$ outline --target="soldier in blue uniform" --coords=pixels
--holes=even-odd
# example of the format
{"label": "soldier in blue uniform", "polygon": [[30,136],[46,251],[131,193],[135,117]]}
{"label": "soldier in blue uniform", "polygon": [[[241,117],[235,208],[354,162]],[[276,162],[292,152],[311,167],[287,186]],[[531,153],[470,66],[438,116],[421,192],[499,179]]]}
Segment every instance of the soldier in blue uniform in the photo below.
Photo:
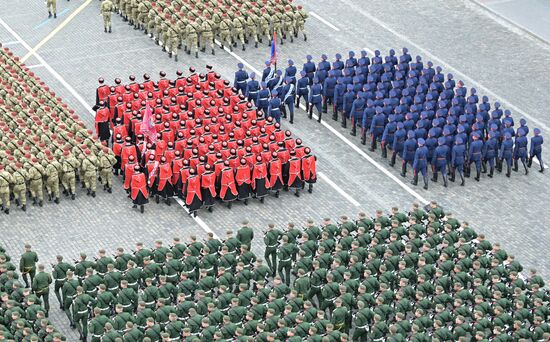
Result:
{"label": "soldier in blue uniform", "polygon": [[265,62],[266,68],[265,67],[262,74],[262,78],[261,80],[262,82],[266,82],[272,77],[274,72],[274,68],[271,68],[271,61],[267,61]]}
{"label": "soldier in blue uniform", "polygon": [[476,175],[475,180],[478,181],[480,180],[481,167],[483,148],[484,143],[480,136],[478,132],[473,132],[471,136],[472,136],[472,141],[469,146],[468,159],[468,174],[472,162],[475,163],[476,171]]}
{"label": "soldier in blue uniform", "polygon": [[338,119],[338,114],[341,109],[342,111],[343,105],[343,101],[344,95],[346,91],[346,86],[343,81],[343,77],[339,77],[338,79],[337,77],[337,83],[334,90],[333,107],[333,117],[332,115],[333,120],[337,121]]}
{"label": "soldier in blue uniform", "polygon": [[450,180],[454,182],[455,180],[457,170],[461,179],[461,186],[464,186],[465,181],[464,178],[464,173],[463,175],[464,169],[466,148],[461,137],[456,137],[454,145],[452,148],[451,155],[451,163],[452,171]]}
{"label": "soldier in blue uniform", "polygon": [[271,94],[271,100],[269,100],[269,104],[267,112],[267,117],[271,117],[278,123],[280,123],[281,119],[280,106],[281,108],[281,100],[278,96],[278,93],[275,89]]}
{"label": "soldier in blue uniform", "polygon": [[511,172],[512,161],[513,153],[513,146],[512,135],[508,132],[504,134],[504,139],[501,143],[499,150],[500,169],[499,172],[503,171],[502,170],[502,164],[505,160],[507,168],[506,176],[510,178]]}
{"label": "soldier in blue uniform", "polygon": [[309,84],[311,85],[313,84],[313,80],[316,69],[315,63],[312,62],[312,57],[311,55],[307,55],[306,58],[307,62],[303,64],[303,69],[306,73],[307,77],[308,77],[310,82]]}
{"label": "soldier in blue uniform", "polygon": [[370,134],[370,129],[373,117],[375,116],[376,112],[374,102],[371,98],[366,101],[366,107],[364,111],[363,110],[362,123],[362,131],[361,144],[365,145],[366,143],[366,137],[368,131]]}
{"label": "soldier in blue uniform", "polygon": [[356,98],[353,102],[352,104],[351,113],[351,117],[352,129],[350,133],[352,136],[356,136],[356,132],[357,122],[362,120],[362,118],[365,106],[365,100],[361,95],[360,93],[357,93]]}
{"label": "soldier in blue uniform", "polygon": [[489,131],[489,138],[484,144],[483,159],[484,157],[483,167],[486,172],[486,165],[488,162],[490,169],[488,177],[492,178],[493,176],[495,165],[495,160],[497,156],[498,152],[498,141],[497,136],[495,131]]}
{"label": "soldier in blue uniform", "polygon": [[238,71],[235,72],[235,77],[233,87],[240,91],[242,95],[246,94],[246,90],[247,82],[249,76],[247,72],[243,70],[244,66],[242,63],[238,63],[237,68],[238,66]]}
{"label": "soldier in blue uniform", "polygon": [[309,111],[309,116],[308,114],[309,119],[312,119],[314,105],[318,112],[318,122],[321,122],[322,112],[322,93],[323,89],[319,82],[320,81],[316,78],[313,79],[313,84],[310,88],[308,93]]}
{"label": "soldier in blue uniform", "polygon": [[394,137],[392,147],[392,156],[389,165],[393,167],[395,164],[396,160],[396,156],[399,154],[400,157],[402,157],[403,146],[407,136],[407,132],[405,131],[404,126],[402,122],[398,122],[397,125],[397,129],[394,135]]}
{"label": "soldier in blue uniform", "polygon": [[395,115],[391,114],[388,117],[388,122],[385,127],[382,135],[381,142],[382,156],[383,158],[387,158],[387,149],[389,145],[391,149],[392,148],[394,137],[394,135],[397,129],[397,124],[395,121]]}
{"label": "soldier in blue uniform", "polygon": [[[370,128],[371,140],[371,145],[369,151],[373,152],[377,147],[377,140],[383,136],[386,117],[383,113],[383,108],[379,106],[375,108],[376,113],[372,119]],[[412,158],[411,161],[412,163]]]}
{"label": "soldier in blue uniform", "polygon": [[272,78],[267,81],[267,86],[271,91],[275,90],[279,90],[278,89],[282,84],[283,79],[282,78],[282,71],[280,70],[276,70]]}
{"label": "soldier in blue uniform", "polygon": [[247,82],[246,87],[245,95],[249,101],[253,102],[256,107],[258,107],[257,98],[258,100],[258,94],[260,87],[260,83],[255,79],[257,75],[253,72],[251,72],[249,76],[250,80]]}
{"label": "soldier in blue uniform", "polygon": [[292,77],[286,77],[285,84],[282,88],[282,104],[283,118],[287,118],[287,107],[288,109],[288,113],[290,116],[289,124],[293,124],[294,114],[295,87],[292,81]]}
{"label": "soldier in blue uniform", "polygon": [[444,137],[439,137],[437,141],[438,145],[434,150],[434,154],[432,158],[433,171],[433,176],[432,181],[437,182],[438,178],[438,173],[442,174],[443,181],[444,183],[444,187],[447,187],[448,183],[447,182],[447,169],[446,171],[448,160],[449,152],[449,148],[446,144],[446,141]]}
{"label": "soldier in blue uniform", "polygon": [[402,169],[401,176],[406,178],[407,167],[407,163],[413,163],[416,149],[417,147],[417,142],[415,138],[415,135],[413,131],[407,131],[407,141],[406,139],[403,145],[402,162]]}
{"label": "soldier in blue uniform", "polygon": [[534,132],[534,136],[531,138],[530,145],[529,159],[528,163],[528,167],[531,167],[533,158],[536,157],[539,162],[540,166],[540,168],[539,172],[543,173],[544,171],[544,167],[541,155],[542,153],[543,137],[542,137],[540,129],[536,128],[535,128],[533,132]]}
{"label": "soldier in blue uniform", "polygon": [[[334,72],[330,71],[328,73],[328,77],[324,80],[323,87],[323,113],[327,113],[328,105],[333,105],[334,95],[335,89],[337,82]],[[333,110],[333,114],[334,116],[334,112]]]}
{"label": "soldier in blue uniform", "polygon": [[416,185],[418,184],[418,172],[422,173],[424,184],[423,188],[427,190],[428,188],[427,162],[428,149],[425,145],[425,141],[423,138],[419,138],[417,142],[418,143],[418,147],[415,152],[414,156],[413,165],[414,176],[411,184]]}
{"label": "soldier in blue uniform", "polygon": [[263,111],[264,114],[267,114],[268,109],[269,105],[270,95],[270,91],[267,87],[267,86],[266,82],[262,81],[260,85],[261,85],[261,89],[258,92],[257,101],[257,105],[258,109]]}
{"label": "soldier in blue uniform", "polygon": [[285,80],[287,76],[288,77],[291,79],[291,82],[294,86],[296,83],[296,77],[297,69],[294,65],[294,64],[293,60],[289,59],[288,62],[288,66],[285,70]]}
{"label": "soldier in blue uniform", "polygon": [[348,84],[346,88],[346,92],[343,97],[343,112],[341,125],[343,128],[347,128],[347,119],[350,118],[353,101],[355,100],[355,95],[354,88],[352,84]]}
{"label": "soldier in blue uniform", "polygon": [[513,153],[514,167],[514,171],[517,172],[518,170],[518,160],[521,160],[523,166],[525,170],[525,174],[528,175],[527,160],[527,148],[528,142],[527,138],[524,134],[524,130],[518,130],[518,134],[515,138],[514,148]]}
{"label": "soldier in blue uniform", "polygon": [[296,98],[296,107],[299,107],[300,103],[300,99],[303,97],[305,99],[306,103],[306,112],[310,111],[309,110],[309,79],[306,74],[306,72],[302,70],[300,73],[301,78],[297,81]]}
{"label": "soldier in blue uniform", "polygon": [[343,70],[345,66],[344,62],[341,61],[342,55],[338,53],[336,53],[335,56],[335,60],[332,64],[332,68],[335,70],[339,70],[341,71]]}

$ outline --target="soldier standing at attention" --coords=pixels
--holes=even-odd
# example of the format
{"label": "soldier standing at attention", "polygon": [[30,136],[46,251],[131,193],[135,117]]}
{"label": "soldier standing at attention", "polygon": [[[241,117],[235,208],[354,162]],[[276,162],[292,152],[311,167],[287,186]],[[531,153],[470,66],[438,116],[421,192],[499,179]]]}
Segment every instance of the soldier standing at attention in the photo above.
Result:
{"label": "soldier standing at attention", "polygon": [[111,0],[104,0],[101,5],[100,10],[104,23],[104,32],[112,33],[111,26],[111,14],[114,9],[114,8],[113,4]]}
{"label": "soldier standing at attention", "polygon": [[38,266],[38,273],[34,278],[32,282],[32,289],[38,298],[41,298],[44,305],[45,315],[48,318],[49,306],[49,286],[52,282],[52,278],[50,274],[45,272],[44,265],[40,264]]}
{"label": "soldier standing at attention", "polygon": [[0,201],[1,209],[7,214],[9,214],[10,206],[10,185],[14,183],[14,180],[11,173],[5,170],[3,165],[0,164]]}
{"label": "soldier standing at attention", "polygon": [[[36,269],[36,263],[38,262],[38,258],[37,253],[31,250],[31,245],[26,243],[25,248],[25,252],[21,255],[20,264],[19,268],[23,279],[25,283],[25,287],[28,288],[30,283],[31,285],[35,275]],[[30,281],[29,283],[28,276],[30,276]]]}

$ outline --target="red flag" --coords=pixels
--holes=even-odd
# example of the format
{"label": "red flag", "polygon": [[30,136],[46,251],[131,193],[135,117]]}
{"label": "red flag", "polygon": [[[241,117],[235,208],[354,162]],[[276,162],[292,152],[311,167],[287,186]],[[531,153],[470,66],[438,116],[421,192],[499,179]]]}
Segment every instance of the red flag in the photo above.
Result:
{"label": "red flag", "polygon": [[141,133],[145,135],[144,136],[148,138],[149,142],[154,143],[156,142],[157,138],[154,122],[152,114],[152,111],[149,105],[149,103],[146,103],[145,113],[144,114],[141,127]]}

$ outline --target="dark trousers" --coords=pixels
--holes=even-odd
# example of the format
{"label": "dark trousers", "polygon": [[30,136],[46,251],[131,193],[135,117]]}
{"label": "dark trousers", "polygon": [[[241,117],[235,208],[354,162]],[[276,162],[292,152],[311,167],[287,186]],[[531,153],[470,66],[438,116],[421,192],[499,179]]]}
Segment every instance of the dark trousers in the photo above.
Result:
{"label": "dark trousers", "polygon": [[290,286],[290,279],[291,265],[290,261],[286,262],[279,262],[278,269],[278,273],[282,280],[288,286]]}
{"label": "dark trousers", "polygon": [[273,275],[273,277],[276,273],[277,269],[277,260],[276,251],[274,248],[272,251],[267,249],[266,250],[264,254],[264,258],[266,261],[269,268],[270,268]]}

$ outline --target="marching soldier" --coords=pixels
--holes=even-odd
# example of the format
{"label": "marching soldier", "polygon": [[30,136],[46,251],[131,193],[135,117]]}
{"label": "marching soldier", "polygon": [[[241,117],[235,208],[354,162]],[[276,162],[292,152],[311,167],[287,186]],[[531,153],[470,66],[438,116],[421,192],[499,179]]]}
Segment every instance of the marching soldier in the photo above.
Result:
{"label": "marching soldier", "polygon": [[49,309],[49,286],[52,282],[52,278],[50,274],[45,272],[45,266],[39,263],[38,268],[38,272],[32,281],[32,289],[33,291],[43,303],[46,317],[48,317]]}
{"label": "marching soldier", "polygon": [[68,270],[74,271],[74,267],[67,263],[63,261],[63,257],[60,255],[56,255],[57,264],[53,265],[52,276],[54,283],[54,292],[57,299],[60,305],[60,309],[63,310],[64,308],[63,302],[62,289],[66,280],[66,275]]}
{"label": "marching soldier", "polygon": [[[36,252],[32,251],[32,248],[30,244],[25,244],[25,252],[21,256],[19,267],[19,270],[25,283],[25,287],[28,288],[33,281],[36,271],[36,264],[38,261],[38,257]],[[30,282],[29,280],[30,277]]]}
{"label": "marching soldier", "polygon": [[101,3],[100,11],[102,15],[104,24],[104,32],[107,33],[112,33],[111,24],[111,14],[114,10],[114,6],[111,0],[103,0],[102,5]]}

